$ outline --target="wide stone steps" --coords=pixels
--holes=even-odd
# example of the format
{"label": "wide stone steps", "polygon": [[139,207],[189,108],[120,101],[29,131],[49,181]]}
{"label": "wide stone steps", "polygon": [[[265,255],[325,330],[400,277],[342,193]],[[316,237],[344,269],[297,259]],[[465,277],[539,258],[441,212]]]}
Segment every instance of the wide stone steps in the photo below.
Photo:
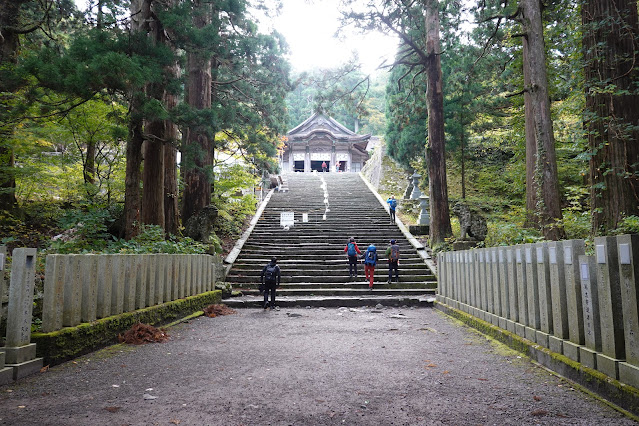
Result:
{"label": "wide stone steps", "polygon": [[[281,287],[277,289],[277,305],[284,306],[363,306],[383,304],[416,306],[432,304],[437,284],[436,279],[396,224],[389,223],[389,217],[383,206],[358,175],[349,173],[325,175],[329,204],[327,213],[320,176],[295,172],[284,177],[289,191],[282,193],[274,193],[228,274],[227,279],[234,289],[242,292],[243,296],[224,300],[230,307],[261,306],[263,299],[257,290],[262,268],[275,255],[282,271]],[[348,272],[347,256],[344,250],[350,236],[355,238],[363,254],[370,243],[377,245],[379,260],[375,273],[374,289],[370,291],[364,276],[364,265],[358,264],[359,277],[351,282]],[[396,239],[400,247],[399,282],[387,283],[388,271],[384,254],[390,239]],[[280,212],[295,212],[295,224],[286,230],[280,227]],[[309,222],[303,222],[301,213],[307,213]]]}
{"label": "wide stone steps", "polygon": [[[289,275],[290,272],[283,270],[282,273],[281,283],[293,283],[301,285],[304,283],[348,283],[349,277],[347,273],[343,273],[339,275],[325,275],[321,276],[303,275]],[[236,284],[251,283],[257,285],[260,281],[260,274],[250,275],[235,274],[227,276],[227,280]],[[431,275],[416,275],[412,274],[407,276],[400,272],[399,281],[403,282],[420,283],[430,281],[435,282],[435,278]],[[380,281],[387,278],[387,270],[381,271],[376,270],[374,276],[376,280]],[[364,277],[364,272],[360,271],[358,277]]]}

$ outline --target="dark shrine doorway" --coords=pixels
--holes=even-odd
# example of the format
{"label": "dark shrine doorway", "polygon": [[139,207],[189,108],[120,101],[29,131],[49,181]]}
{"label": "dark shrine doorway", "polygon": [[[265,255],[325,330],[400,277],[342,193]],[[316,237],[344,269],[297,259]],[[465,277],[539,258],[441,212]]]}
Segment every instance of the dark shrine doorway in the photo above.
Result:
{"label": "dark shrine doorway", "polygon": [[322,172],[322,163],[325,163],[328,171],[330,170],[330,161],[311,161],[311,170],[315,170],[319,172]]}

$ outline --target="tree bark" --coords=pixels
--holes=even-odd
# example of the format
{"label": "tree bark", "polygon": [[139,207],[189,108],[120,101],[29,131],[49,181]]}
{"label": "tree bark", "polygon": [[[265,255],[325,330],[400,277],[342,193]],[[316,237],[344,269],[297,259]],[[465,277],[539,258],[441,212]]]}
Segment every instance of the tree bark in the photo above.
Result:
{"label": "tree bark", "polygon": [[604,234],[617,227],[624,217],[632,215],[639,216],[639,96],[636,85],[639,78],[637,59],[639,28],[636,0],[586,0],[582,7],[583,41],[585,68],[586,119],[584,124],[586,129],[591,153],[590,164],[592,226],[593,234]]}
{"label": "tree bark", "polygon": [[127,142],[126,149],[125,196],[125,207],[124,211],[125,221],[125,239],[129,240],[139,234],[140,226],[140,219],[141,173],[143,137],[142,132],[142,120],[136,117],[139,107],[134,101],[131,106],[132,114],[129,125],[129,138]]}
{"label": "tree bark", "polygon": [[[164,177],[164,208],[165,230],[167,234],[177,235],[179,228],[178,180],[177,173],[177,163],[178,127],[171,121],[167,122],[166,135],[168,141],[164,148],[164,164],[165,168]],[[167,94],[166,99],[166,105],[168,110],[173,109],[178,103],[178,96],[174,94]],[[179,66],[175,64],[170,74],[177,79],[179,71]]]}
{"label": "tree bark", "polygon": [[[17,89],[9,79],[2,78],[0,82],[0,93],[4,94],[0,114],[0,171],[0,209],[10,211],[15,210],[18,206],[15,192],[16,188],[14,155],[10,140],[14,132],[13,126],[5,121],[10,113],[11,106],[5,103],[10,103],[12,99],[4,93],[12,93]],[[20,7],[28,0],[0,0],[0,69],[7,70],[17,63],[19,49]]]}
{"label": "tree bark", "polygon": [[438,0],[425,0],[425,23],[427,35],[426,42],[426,62],[425,66],[427,79],[428,139],[427,158],[429,174],[429,186],[431,213],[430,244],[444,243],[445,238],[452,236],[452,231],[448,201],[445,148],[444,121],[442,79],[440,52],[439,28],[440,24],[438,4]]}
{"label": "tree bark", "polygon": [[[213,148],[211,138],[206,128],[200,125],[191,125],[188,130],[185,139],[185,145],[183,151],[184,179],[183,208],[182,220],[184,224],[211,202],[211,178],[213,159]],[[212,80],[211,69],[212,61],[208,53],[194,51],[188,54],[187,99],[188,103],[194,110],[204,110],[211,108]],[[198,28],[202,28],[211,22],[211,13],[210,9],[203,13],[194,14],[193,24]],[[194,8],[211,8],[199,2],[195,2]]]}
{"label": "tree bark", "polygon": [[555,148],[555,143],[550,108],[546,67],[546,57],[545,53],[541,12],[541,5],[539,0],[522,0],[521,4],[522,20],[528,44],[528,67],[530,84],[527,88],[530,98],[537,150],[536,172],[537,184],[541,193],[540,200],[539,217],[544,238],[550,240],[559,240],[565,238],[565,233],[561,224],[562,216]]}
{"label": "tree bark", "polygon": [[[96,147],[96,143],[94,140],[86,141],[86,156],[83,168],[83,173],[84,183],[91,185],[95,183],[95,165]],[[86,193],[90,196],[93,195],[90,193]]]}
{"label": "tree bark", "polygon": [[[124,210],[125,230],[125,239],[129,240],[139,234],[140,227],[141,181],[142,147],[144,141],[143,132],[143,121],[141,117],[141,99],[143,96],[144,89],[140,87],[139,91],[134,90],[130,95],[130,106],[129,133],[126,150],[125,193],[125,206]],[[131,33],[142,31],[144,19],[142,12],[145,0],[131,0],[130,7],[131,25],[130,29]]]}
{"label": "tree bark", "polygon": [[[535,132],[533,112],[530,93],[525,90],[524,95],[525,127],[525,143],[526,149],[525,153],[526,171],[526,221],[524,226],[528,228],[537,228],[539,225],[537,210],[538,190],[535,176],[537,161],[537,142],[535,136]],[[527,88],[531,87],[529,65],[529,50],[527,37],[523,37],[523,65],[524,87]]]}

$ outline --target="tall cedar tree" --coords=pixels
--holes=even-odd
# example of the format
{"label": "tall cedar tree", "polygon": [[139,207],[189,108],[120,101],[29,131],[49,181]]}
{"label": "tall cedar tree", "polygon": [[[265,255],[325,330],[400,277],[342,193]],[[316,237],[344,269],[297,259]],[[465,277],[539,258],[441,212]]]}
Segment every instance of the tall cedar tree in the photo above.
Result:
{"label": "tall cedar tree", "polygon": [[525,79],[530,83],[524,90],[530,95],[528,104],[532,112],[526,115],[527,120],[532,118],[536,146],[535,169],[535,182],[530,189],[537,189],[537,203],[540,207],[538,212],[544,238],[551,240],[559,240],[565,238],[565,233],[561,224],[562,216],[553,125],[550,110],[550,99],[548,85],[541,4],[540,0],[522,0],[518,17],[524,29],[524,35],[527,54],[524,61]]}
{"label": "tall cedar tree", "polygon": [[[426,101],[428,112],[428,142],[426,154],[426,161],[428,165],[431,215],[430,236],[431,244],[443,243],[446,238],[452,236],[447,184],[443,100],[443,83],[440,57],[441,53],[439,35],[440,28],[439,5],[438,0],[424,0],[408,4],[384,0],[372,2],[362,11],[353,11],[346,14],[347,20],[365,29],[376,29],[383,28],[396,34],[401,40],[400,50],[393,65],[407,65],[408,73],[417,68],[417,74],[425,73],[426,83]],[[416,37],[411,30],[423,25],[426,30],[422,37]]]}
{"label": "tall cedar tree", "polygon": [[174,23],[177,45],[187,53],[187,105],[182,108],[179,119],[184,130],[181,171],[184,177],[183,224],[211,203],[214,190],[214,153],[216,149],[234,151],[259,170],[274,170],[276,166],[273,160],[279,135],[286,131],[287,119],[284,99],[290,87],[288,63],[283,59],[284,43],[278,34],[267,35],[258,33],[256,25],[249,18],[246,1],[221,1],[211,2],[194,2],[189,8],[183,9],[184,20]]}
{"label": "tall cedar tree", "polygon": [[[188,127],[184,139],[183,152],[186,160],[183,172],[185,185],[183,199],[182,218],[185,223],[199,212],[211,203],[212,181],[211,169],[213,165],[213,140],[214,136],[208,127],[197,122]],[[187,66],[187,88],[186,99],[189,106],[198,111],[209,111],[212,105],[212,59],[213,51],[203,46],[192,45],[188,53]],[[212,5],[201,1],[193,1],[192,23],[195,29],[201,30],[212,24]]]}
{"label": "tall cedar tree", "polygon": [[622,218],[632,215],[639,216],[639,67],[636,62],[639,49],[639,26],[636,0],[586,0],[582,7],[583,42],[585,65],[585,87],[586,101],[585,126],[591,152],[590,166],[592,223],[594,234],[603,234],[617,227]]}

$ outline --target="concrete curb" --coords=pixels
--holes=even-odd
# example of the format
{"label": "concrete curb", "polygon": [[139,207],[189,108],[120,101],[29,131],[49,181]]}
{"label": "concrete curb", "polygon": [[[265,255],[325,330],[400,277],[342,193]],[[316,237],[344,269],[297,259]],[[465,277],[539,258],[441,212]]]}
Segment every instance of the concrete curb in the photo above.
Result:
{"label": "concrete curb", "polygon": [[254,228],[262,214],[275,190],[276,189],[271,189],[262,202],[259,206],[247,229],[237,241],[234,247],[227,256],[224,260],[225,268],[225,276],[227,275],[233,264],[239,255],[241,251],[243,246],[250,236]]}
{"label": "concrete curb", "polygon": [[[435,276],[437,276],[437,268],[431,257],[428,253],[425,246],[414,237],[400,219],[396,216],[396,223],[403,235],[415,249],[424,262]],[[374,187],[360,171],[359,176],[376,197],[388,214],[389,212],[389,207],[385,200],[381,197]]]}
{"label": "concrete curb", "polygon": [[510,347],[515,350],[524,354],[536,362],[559,375],[573,382],[587,391],[597,395],[612,404],[615,409],[623,412],[635,420],[639,420],[639,389],[622,383],[572,360],[517,335],[438,301],[435,304],[435,308],[452,317]]}

